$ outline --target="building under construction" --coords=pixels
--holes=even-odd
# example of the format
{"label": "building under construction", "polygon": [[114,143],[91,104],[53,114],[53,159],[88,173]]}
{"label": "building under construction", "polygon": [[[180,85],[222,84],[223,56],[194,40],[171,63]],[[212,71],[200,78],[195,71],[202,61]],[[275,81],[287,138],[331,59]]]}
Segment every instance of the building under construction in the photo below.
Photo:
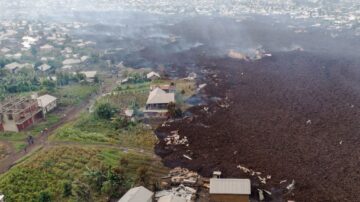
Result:
{"label": "building under construction", "polygon": [[0,104],[0,131],[9,131],[18,132],[23,130],[37,122],[39,120],[43,118],[42,108],[39,107],[37,100],[29,97],[22,97],[20,98],[11,98],[3,103]]}

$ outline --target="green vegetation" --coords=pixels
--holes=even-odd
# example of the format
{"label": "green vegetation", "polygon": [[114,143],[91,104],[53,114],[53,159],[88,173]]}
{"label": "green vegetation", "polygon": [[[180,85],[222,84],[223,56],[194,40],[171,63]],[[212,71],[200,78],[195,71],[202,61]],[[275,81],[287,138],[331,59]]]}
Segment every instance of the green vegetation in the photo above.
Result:
{"label": "green vegetation", "polygon": [[4,69],[0,69],[0,99],[4,99],[7,94],[16,93],[26,92],[37,91],[39,90],[47,87],[45,83],[44,86],[40,81],[39,77],[37,76],[35,71],[31,69],[26,68],[22,68],[17,74],[13,74]]}
{"label": "green vegetation", "polygon": [[[22,201],[107,201],[112,197],[118,198],[130,187],[144,181],[150,186],[153,178],[149,176],[158,176],[163,174],[167,171],[159,165],[161,164],[150,157],[133,153],[125,153],[118,150],[80,146],[60,146],[42,150],[24,161],[0,177],[0,192],[5,194],[7,202]],[[144,173],[144,168],[148,169]]]}
{"label": "green vegetation", "polygon": [[112,107],[109,103],[103,103],[99,104],[96,108],[95,113],[99,118],[109,120],[114,116],[116,112],[116,108]]}
{"label": "green vegetation", "polygon": [[56,130],[55,134],[51,138],[52,140],[57,141],[74,141],[84,143],[104,143],[115,144],[124,146],[129,147],[136,147],[151,150],[156,142],[157,139],[151,130],[146,128],[143,124],[139,123],[135,123],[130,121],[126,121],[118,117],[111,120],[101,119],[94,115],[83,114],[78,120],[72,123],[69,123],[60,128]]}
{"label": "green vegetation", "polygon": [[99,85],[79,84],[75,84],[73,85],[65,86],[58,89],[54,94],[58,99],[59,97],[59,105],[64,105],[64,106],[80,104],[79,103],[88,97],[92,94],[97,92],[98,86]]}

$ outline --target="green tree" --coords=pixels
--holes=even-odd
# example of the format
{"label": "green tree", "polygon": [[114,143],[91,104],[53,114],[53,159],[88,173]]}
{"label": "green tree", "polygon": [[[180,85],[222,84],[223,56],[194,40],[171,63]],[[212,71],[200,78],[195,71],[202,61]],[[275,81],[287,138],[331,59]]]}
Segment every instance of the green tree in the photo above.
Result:
{"label": "green tree", "polygon": [[116,109],[112,107],[109,103],[103,103],[98,105],[95,111],[96,114],[99,118],[104,119],[110,120],[116,112]]}
{"label": "green tree", "polygon": [[49,192],[47,191],[43,191],[41,192],[40,193],[39,198],[39,202],[49,202],[51,201],[51,197]]}

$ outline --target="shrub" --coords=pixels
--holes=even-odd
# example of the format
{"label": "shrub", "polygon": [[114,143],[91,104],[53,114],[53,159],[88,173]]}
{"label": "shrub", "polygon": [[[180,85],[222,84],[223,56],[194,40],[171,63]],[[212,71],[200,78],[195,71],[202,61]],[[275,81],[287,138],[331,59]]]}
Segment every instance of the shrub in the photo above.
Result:
{"label": "shrub", "polygon": [[116,112],[116,109],[112,107],[109,103],[102,103],[98,105],[95,111],[96,115],[100,118],[109,120],[110,119],[111,119]]}

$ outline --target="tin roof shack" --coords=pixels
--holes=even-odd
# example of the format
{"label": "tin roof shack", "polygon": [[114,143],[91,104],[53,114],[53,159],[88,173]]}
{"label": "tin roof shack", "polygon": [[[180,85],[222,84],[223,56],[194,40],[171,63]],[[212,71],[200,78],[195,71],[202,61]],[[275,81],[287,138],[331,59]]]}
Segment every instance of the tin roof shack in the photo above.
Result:
{"label": "tin roof shack", "polygon": [[136,187],[129,190],[118,202],[152,202],[153,200],[153,192],[149,191],[149,190],[142,186],[138,186],[140,187]]}
{"label": "tin roof shack", "polygon": [[3,131],[9,131],[18,132],[23,130],[32,125],[37,121],[43,118],[43,114],[42,110],[38,105],[37,99],[32,99],[28,97],[22,97],[20,98],[15,98],[11,99],[4,103],[0,104],[0,115]]}
{"label": "tin roof shack", "polygon": [[42,108],[44,115],[49,112],[55,108],[56,108],[57,104],[57,98],[53,96],[47,94],[42,96],[41,96],[37,98],[38,106]]}
{"label": "tin roof shack", "polygon": [[250,180],[248,179],[221,179],[214,178],[210,179],[210,201],[213,202],[248,202],[250,201],[249,196],[251,193],[251,189]]}
{"label": "tin roof shack", "polygon": [[175,93],[168,93],[158,87],[153,90],[150,93],[146,103],[146,108],[144,111],[147,115],[152,116],[164,116],[167,114],[168,110],[168,105],[171,103],[175,103]]}
{"label": "tin roof shack", "polygon": [[97,76],[97,71],[84,71],[80,72],[80,73],[85,75],[87,83],[88,82],[94,82],[95,80],[96,74]]}

